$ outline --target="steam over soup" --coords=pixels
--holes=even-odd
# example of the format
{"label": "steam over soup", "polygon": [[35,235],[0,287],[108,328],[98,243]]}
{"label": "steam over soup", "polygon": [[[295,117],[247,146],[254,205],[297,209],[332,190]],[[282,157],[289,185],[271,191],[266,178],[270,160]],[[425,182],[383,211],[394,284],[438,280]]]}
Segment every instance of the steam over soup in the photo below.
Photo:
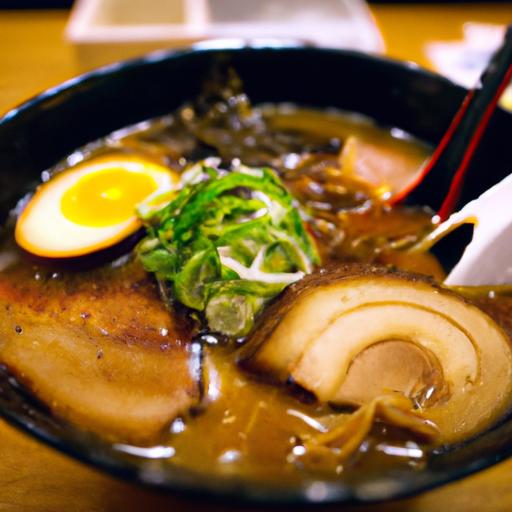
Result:
{"label": "steam over soup", "polygon": [[51,177],[17,205],[4,229],[0,259],[0,361],[58,416],[115,443],[172,447],[169,463],[203,472],[237,474],[248,478],[293,480],[316,475],[334,479],[356,478],[359,472],[401,466],[421,468],[431,450],[473,438],[494,425],[509,409],[512,384],[510,297],[502,290],[451,290],[442,285],[445,271],[433,254],[407,251],[433,229],[433,212],[421,206],[391,205],[390,198],[409,184],[430,154],[427,146],[399,130],[380,127],[366,118],[333,110],[320,111],[292,105],[251,106],[235,78],[226,86],[211,85],[201,97],[170,115],[126,128],[80,149],[50,170]]}

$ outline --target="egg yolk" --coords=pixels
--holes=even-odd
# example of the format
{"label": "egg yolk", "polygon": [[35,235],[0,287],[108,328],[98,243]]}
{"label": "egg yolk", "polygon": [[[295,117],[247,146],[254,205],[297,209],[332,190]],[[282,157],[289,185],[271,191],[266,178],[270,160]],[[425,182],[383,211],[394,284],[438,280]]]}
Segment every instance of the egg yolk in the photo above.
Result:
{"label": "egg yolk", "polygon": [[109,169],[84,176],[65,192],[61,200],[61,210],[64,216],[70,221],[83,226],[94,227],[104,227],[118,224],[127,220],[134,216],[136,205],[155,191],[158,186],[156,182],[151,176],[141,173],[131,172],[124,169]]}

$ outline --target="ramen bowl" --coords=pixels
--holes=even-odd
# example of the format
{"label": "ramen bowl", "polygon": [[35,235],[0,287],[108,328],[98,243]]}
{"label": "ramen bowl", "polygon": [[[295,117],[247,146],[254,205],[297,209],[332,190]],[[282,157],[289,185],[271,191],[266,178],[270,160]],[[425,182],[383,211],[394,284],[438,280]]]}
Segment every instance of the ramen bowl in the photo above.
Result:
{"label": "ramen bowl", "polygon": [[[159,52],[137,60],[117,63],[76,78],[43,93],[7,113],[0,121],[0,214],[3,220],[17,203],[40,179],[42,171],[52,166],[78,148],[124,127],[167,114],[199,94],[203,83],[219,60],[230,64],[240,75],[247,93],[254,103],[289,103],[322,109],[331,108],[364,114],[384,126],[395,127],[433,145],[440,140],[467,91],[444,78],[413,65],[354,52],[306,47],[232,44],[231,47],[209,48],[204,46],[172,52]],[[362,473],[356,477],[337,481],[305,478],[295,484],[258,483],[233,475],[204,476],[189,469],[175,467],[148,452],[143,456],[132,450],[121,450],[106,441],[55,416],[14,378],[6,367],[0,367],[0,415],[8,422],[70,456],[115,476],[154,488],[190,496],[233,502],[287,504],[377,502],[410,496],[464,477],[497,463],[512,454],[512,422],[506,417],[491,429],[468,442],[434,451],[422,470],[396,469]],[[498,109],[473,161],[461,202],[471,199],[507,175],[512,168],[512,153],[507,146],[512,129],[512,115]],[[429,206],[428,189],[419,202]]]}

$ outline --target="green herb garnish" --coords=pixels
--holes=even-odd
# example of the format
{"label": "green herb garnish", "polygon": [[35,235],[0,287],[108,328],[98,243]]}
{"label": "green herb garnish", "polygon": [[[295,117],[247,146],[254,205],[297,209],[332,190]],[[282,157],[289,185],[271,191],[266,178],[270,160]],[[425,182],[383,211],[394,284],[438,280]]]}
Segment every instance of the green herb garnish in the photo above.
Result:
{"label": "green herb garnish", "polygon": [[170,296],[190,308],[202,312],[210,330],[237,337],[247,335],[253,325],[255,317],[265,304],[290,284],[300,279],[319,262],[318,254],[292,198],[276,174],[269,168],[250,168],[242,166],[230,171],[219,169],[217,159],[209,159],[188,169],[182,176],[182,187],[175,197],[165,206],[155,210],[147,205],[140,206],[139,215],[147,226],[147,235],[138,245],[137,252],[146,270],[154,273],[161,286],[171,291]]}

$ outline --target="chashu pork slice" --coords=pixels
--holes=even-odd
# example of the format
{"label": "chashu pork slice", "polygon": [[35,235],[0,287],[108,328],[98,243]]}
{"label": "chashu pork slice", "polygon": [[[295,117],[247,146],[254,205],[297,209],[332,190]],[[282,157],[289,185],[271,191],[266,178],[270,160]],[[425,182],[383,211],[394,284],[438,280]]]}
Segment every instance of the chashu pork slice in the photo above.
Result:
{"label": "chashu pork slice", "polygon": [[510,407],[512,392],[512,350],[508,336],[494,320],[480,309],[456,294],[416,275],[392,272],[384,268],[356,265],[348,265],[308,276],[290,287],[263,315],[243,350],[240,361],[243,366],[284,383],[291,381],[311,392],[321,401],[344,406],[362,406],[390,392],[397,392],[417,403],[426,417],[439,427],[441,442],[456,442],[487,428]]}
{"label": "chashu pork slice", "polygon": [[61,274],[23,264],[0,273],[0,362],[8,367],[29,389],[58,415],[111,439],[135,443],[151,443],[176,416],[187,411],[199,398],[199,355],[191,349],[188,331],[164,306],[154,285],[136,262],[115,270]]}

